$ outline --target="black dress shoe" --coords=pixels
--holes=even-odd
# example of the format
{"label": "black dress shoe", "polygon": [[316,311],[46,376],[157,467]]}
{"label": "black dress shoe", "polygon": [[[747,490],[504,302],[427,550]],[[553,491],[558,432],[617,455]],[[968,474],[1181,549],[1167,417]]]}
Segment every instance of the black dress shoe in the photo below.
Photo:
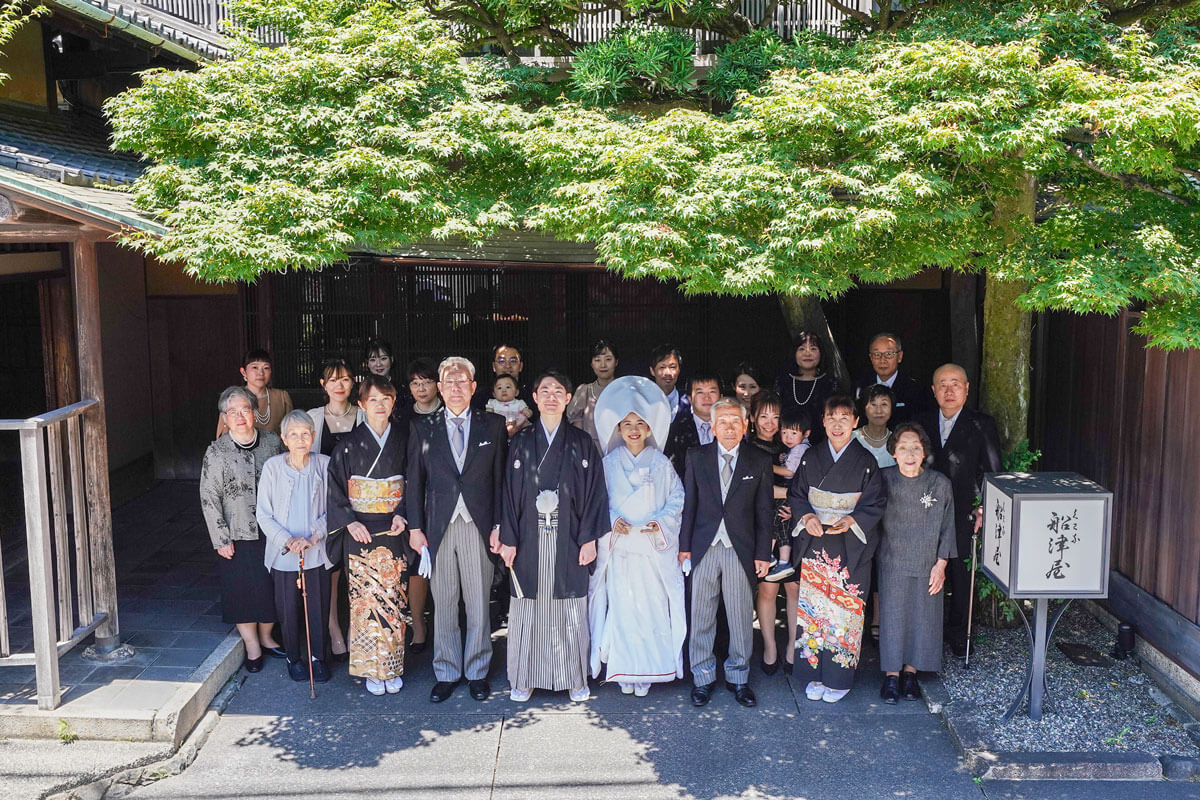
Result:
{"label": "black dress shoe", "polygon": [[891,705],[895,705],[898,701],[900,691],[899,686],[899,676],[887,675],[881,687],[880,696],[884,703]]}
{"label": "black dress shoe", "polygon": [[407,646],[407,652],[414,655],[423,653],[427,646],[426,640],[421,642],[414,642]]}
{"label": "black dress shoe", "polygon": [[952,639],[949,644],[953,655],[957,658],[965,658],[967,653],[966,640],[964,639]]}
{"label": "black dress shoe", "polygon": [[331,653],[330,660],[335,663],[345,663],[349,661],[349,652],[346,651],[341,653]]}
{"label": "black dress shoe", "polygon": [[255,659],[246,658],[244,665],[247,672],[250,673],[256,673],[261,672],[264,663],[265,657],[262,655]]}
{"label": "black dress shoe", "polygon": [[468,685],[471,697],[478,701],[486,700],[490,694],[490,685],[487,679],[469,680]]}
{"label": "black dress shoe", "polygon": [[922,695],[920,686],[915,672],[905,671],[901,673],[900,686],[900,691],[904,699],[913,701],[921,699]]}
{"label": "black dress shoe", "polygon": [[767,663],[764,659],[760,659],[760,664],[762,672],[766,675],[774,675],[780,669],[780,660],[777,656],[776,660],[772,663]]}
{"label": "black dress shoe", "polygon": [[784,660],[783,666],[784,674],[790,676],[794,675],[795,665],[795,661],[789,662]]}
{"label": "black dress shoe", "polygon": [[697,707],[705,706],[710,700],[712,691],[716,682],[711,682],[703,685],[694,685],[691,694],[692,704]]}
{"label": "black dress shoe", "polygon": [[274,658],[286,659],[287,655],[286,651],[280,647],[277,646],[273,647],[263,647],[263,653]]}
{"label": "black dress shoe", "polygon": [[[308,674],[307,667],[301,662],[295,662],[287,661],[287,670],[290,678],[294,681],[299,682],[303,682],[308,680]],[[315,669],[314,671],[314,680],[315,678]]]}
{"label": "black dress shoe", "polygon": [[460,681],[437,681],[431,691],[430,698],[431,702],[438,703],[443,702],[451,696],[458,685]]}
{"label": "black dress shoe", "polygon": [[319,660],[312,661],[313,675],[314,683],[324,683],[329,681],[331,676],[329,671],[323,661]]}
{"label": "black dress shoe", "polygon": [[735,699],[739,704],[745,707],[755,707],[757,704],[756,696],[748,684],[734,684],[727,682],[726,686],[734,693]]}

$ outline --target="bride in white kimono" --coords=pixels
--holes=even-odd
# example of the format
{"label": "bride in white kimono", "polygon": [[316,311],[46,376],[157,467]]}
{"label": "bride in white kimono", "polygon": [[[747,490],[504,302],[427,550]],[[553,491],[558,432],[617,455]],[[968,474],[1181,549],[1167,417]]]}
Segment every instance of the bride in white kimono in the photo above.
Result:
{"label": "bride in white kimono", "polygon": [[669,403],[657,385],[647,377],[629,376],[615,380],[604,389],[596,403],[594,419],[599,438],[607,454],[603,463],[609,498],[612,530],[599,539],[597,565],[589,585],[590,663],[593,676],[598,677],[603,663],[607,665],[606,681],[619,683],[623,693],[646,696],[651,683],[664,683],[683,676],[682,648],[686,633],[683,575],[677,558],[684,493],[682,482],[660,447],[666,440],[671,418]]}

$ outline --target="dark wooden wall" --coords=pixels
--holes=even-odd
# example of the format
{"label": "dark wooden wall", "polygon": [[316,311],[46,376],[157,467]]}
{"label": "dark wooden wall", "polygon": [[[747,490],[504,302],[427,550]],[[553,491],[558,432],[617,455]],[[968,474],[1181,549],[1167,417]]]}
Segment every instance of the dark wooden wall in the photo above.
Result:
{"label": "dark wooden wall", "polygon": [[684,353],[684,376],[699,370],[717,372],[728,379],[743,359],[760,368],[767,382],[791,351],[786,323],[775,297],[727,298],[683,295],[671,284],[653,280],[627,280],[609,271],[582,267],[498,267],[482,264],[425,261],[418,264],[364,258],[318,272],[299,272],[268,277],[244,289],[245,330],[249,346],[266,348],[273,355],[273,384],[289,391],[298,407],[312,407],[324,401],[315,375],[324,359],[339,356],[358,367],[364,340],[375,334],[391,342],[396,351],[395,372],[403,372],[408,361],[419,356],[439,360],[454,353],[471,359],[483,375],[489,375],[493,346],[502,341],[521,347],[527,378],[548,367],[560,368],[577,381],[595,380],[590,368],[590,346],[601,337],[613,343],[620,356],[618,374],[647,374],[649,349],[662,342],[674,342]]}
{"label": "dark wooden wall", "polygon": [[237,369],[242,353],[242,316],[238,295],[154,296],[147,298],[150,373],[153,399],[153,417],[155,472],[157,478],[198,478],[203,455],[215,432],[218,415],[216,405],[219,394],[226,386],[241,383]]}
{"label": "dark wooden wall", "polygon": [[[1035,442],[1044,452],[1041,469],[1078,471],[1114,491],[1112,567],[1194,624],[1200,620],[1200,351],[1167,352],[1145,348],[1145,339],[1130,330],[1137,321],[1136,311],[1114,317],[1051,314],[1040,317],[1044,337],[1037,380]],[[1165,649],[1171,643],[1153,643]]]}

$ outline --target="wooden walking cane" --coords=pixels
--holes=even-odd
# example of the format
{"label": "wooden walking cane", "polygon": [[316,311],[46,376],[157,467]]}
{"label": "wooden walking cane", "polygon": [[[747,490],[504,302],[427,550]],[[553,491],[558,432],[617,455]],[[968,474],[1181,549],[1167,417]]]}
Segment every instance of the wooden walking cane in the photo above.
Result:
{"label": "wooden walking cane", "polygon": [[303,550],[299,555],[299,571],[298,584],[301,590],[306,634],[306,650],[310,688],[310,699],[316,699],[312,652],[312,642],[306,586]]}
{"label": "wooden walking cane", "polygon": [[978,533],[973,530],[971,547],[972,557],[969,603],[966,639],[966,646],[964,664],[964,669],[968,669],[970,665],[971,633],[972,633],[973,615],[974,593],[977,569],[977,543]]}

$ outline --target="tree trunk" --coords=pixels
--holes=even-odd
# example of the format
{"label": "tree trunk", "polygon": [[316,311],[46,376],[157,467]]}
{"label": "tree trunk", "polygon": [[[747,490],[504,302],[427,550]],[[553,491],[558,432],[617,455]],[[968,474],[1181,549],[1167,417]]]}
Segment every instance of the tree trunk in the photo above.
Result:
{"label": "tree trunk", "polygon": [[[980,353],[978,307],[978,275],[955,272],[949,274],[949,295],[951,338],[951,360],[965,370],[969,381],[976,386],[981,386],[980,373]],[[978,391],[967,398],[970,408],[978,408]]]}
{"label": "tree trunk", "polygon": [[802,296],[779,294],[777,296],[790,334],[794,339],[801,331],[810,331],[818,334],[824,342],[823,347],[828,347],[828,351],[824,352],[826,368],[843,391],[850,391],[852,387],[852,380],[847,366],[833,335],[818,298],[811,296]]}
{"label": "tree trunk", "polygon": [[[1030,379],[1031,314],[1018,308],[1015,299],[1027,289],[1025,282],[1000,282],[989,273],[985,287],[982,386],[983,409],[995,418],[1004,449],[1008,450],[1028,436],[1027,430],[1030,399]],[[1014,242],[1023,224],[1033,225],[1037,178],[1029,173],[1020,173],[1016,178],[1013,193],[1000,197],[996,204],[994,223],[1004,232],[1006,243]]]}

